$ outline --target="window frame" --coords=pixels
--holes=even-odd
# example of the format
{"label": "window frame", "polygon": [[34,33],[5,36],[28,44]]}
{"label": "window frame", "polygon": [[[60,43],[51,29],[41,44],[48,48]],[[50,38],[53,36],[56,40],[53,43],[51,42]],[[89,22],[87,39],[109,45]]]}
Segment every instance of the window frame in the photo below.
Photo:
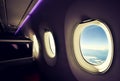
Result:
{"label": "window frame", "polygon": [[[82,68],[91,73],[105,73],[110,67],[112,63],[113,57],[114,46],[113,43],[113,38],[110,30],[106,24],[99,20],[86,20],[88,21],[83,21],[85,22],[81,23],[78,25],[77,26],[74,31],[73,36],[73,48],[75,57],[78,63]],[[106,34],[108,41],[109,46],[108,55],[105,61],[105,62],[100,65],[94,65],[87,62],[84,58],[82,54],[81,49],[79,45],[80,45],[80,41],[79,43],[80,39],[80,36],[85,28],[91,25],[96,25],[102,28]]]}
{"label": "window frame", "polygon": [[[55,40],[53,35],[51,31],[47,31],[45,32],[44,33],[44,41],[45,49],[47,53],[47,54],[50,58],[54,58],[56,55],[56,51]],[[54,50],[55,48],[54,52],[53,50],[50,43],[50,37],[51,35],[54,43]]]}

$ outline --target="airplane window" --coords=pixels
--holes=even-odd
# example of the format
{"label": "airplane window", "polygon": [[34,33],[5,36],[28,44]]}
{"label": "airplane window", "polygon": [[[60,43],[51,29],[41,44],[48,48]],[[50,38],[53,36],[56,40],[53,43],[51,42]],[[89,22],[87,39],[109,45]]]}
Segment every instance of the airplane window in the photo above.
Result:
{"label": "airplane window", "polygon": [[107,25],[98,20],[91,20],[93,21],[89,21],[82,23],[80,23],[76,28],[74,32],[73,41],[74,51],[76,59],[82,68],[83,68],[87,71],[91,72],[92,73],[103,73],[107,71],[111,64],[113,57],[113,42],[112,35]]}
{"label": "airplane window", "polygon": [[39,54],[39,45],[36,35],[33,35],[32,39],[33,41],[33,57],[38,58]]}
{"label": "airplane window", "polygon": [[49,30],[47,33],[46,31],[44,35],[44,39],[45,43],[44,41],[45,45],[46,51],[48,55],[50,58],[54,58],[56,54],[56,51],[55,42],[52,34]]}
{"label": "airplane window", "polygon": [[91,26],[87,26],[82,32],[80,38],[80,45],[81,51],[83,56],[87,62],[95,65],[99,65],[105,62],[106,59],[108,55],[108,49],[109,51],[108,47],[109,49],[108,45],[109,47],[108,42],[108,40],[104,30],[100,27],[96,25],[89,25]]}

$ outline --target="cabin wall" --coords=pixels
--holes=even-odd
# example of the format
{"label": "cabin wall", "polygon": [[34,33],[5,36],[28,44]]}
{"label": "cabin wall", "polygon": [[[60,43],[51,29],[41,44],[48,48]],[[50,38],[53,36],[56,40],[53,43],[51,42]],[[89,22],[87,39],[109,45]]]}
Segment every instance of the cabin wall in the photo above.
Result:
{"label": "cabin wall", "polygon": [[[120,38],[119,33],[119,28],[120,24],[119,23],[120,15],[119,17],[120,11],[120,6],[118,2],[113,1],[109,2],[104,0],[90,0],[92,1],[86,0],[58,0],[60,1],[52,0],[44,0],[39,7],[27,22],[23,28],[22,29],[22,30],[26,36],[27,35],[29,34],[27,33],[32,31],[36,36],[39,42],[40,48],[40,56],[38,62],[41,74],[41,75],[43,78],[43,80],[62,81],[76,81],[80,79],[82,81],[119,81],[120,77],[120,76],[118,73],[120,72],[119,67],[120,69],[120,63],[119,65],[120,57],[119,51],[120,49],[119,42]],[[107,23],[112,33],[114,42],[114,55],[113,62],[110,68],[105,74],[97,75],[91,74],[81,69],[80,73],[78,73],[79,79],[73,75],[71,68],[72,69],[69,65],[67,54],[68,53],[66,49],[66,40],[65,35],[66,37],[66,31],[71,31],[74,25],[77,23],[81,22],[82,20],[89,19],[98,19],[102,20]],[[55,37],[56,48],[57,52],[56,53],[57,57],[56,62],[54,66],[49,66],[46,62],[44,58],[44,43],[43,37],[41,33],[46,27],[47,26],[49,26],[51,30],[52,30]]]}

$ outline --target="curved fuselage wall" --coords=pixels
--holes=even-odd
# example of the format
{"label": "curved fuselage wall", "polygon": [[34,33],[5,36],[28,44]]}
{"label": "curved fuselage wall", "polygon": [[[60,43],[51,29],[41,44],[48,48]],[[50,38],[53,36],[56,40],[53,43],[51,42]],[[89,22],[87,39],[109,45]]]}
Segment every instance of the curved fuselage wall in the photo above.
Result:
{"label": "curved fuselage wall", "polygon": [[[111,31],[113,36],[114,46],[114,55],[113,62],[109,70],[104,74],[97,75],[93,74],[87,72],[82,69],[80,69],[80,73],[78,73],[79,79],[81,79],[81,81],[116,81],[120,79],[119,73],[120,71],[119,69],[120,67],[119,63],[120,59],[119,48],[120,50],[119,43],[120,38],[119,35],[119,23],[120,15],[119,17],[120,12],[120,8],[119,3],[115,2],[109,2],[102,0],[97,0],[89,1],[85,0],[83,1],[77,0],[79,1],[71,0],[65,0],[67,1],[62,0],[58,1],[54,0],[50,1],[51,0],[46,0],[45,2],[44,0],[37,10],[31,17],[23,29],[24,33],[27,35],[26,31],[32,30],[35,34],[39,42],[40,48],[40,61],[39,59],[40,65],[40,70],[43,74],[43,77],[47,78],[48,80],[61,81],[77,81],[78,78],[75,77],[74,74],[71,69],[73,69],[69,66],[69,62],[67,57],[67,53],[69,53],[66,47],[66,33],[67,31],[71,32],[74,27],[76,23],[80,23],[82,20],[87,19],[99,19],[105,22],[109,27]],[[51,66],[49,66],[46,62],[44,58],[44,42],[42,34],[41,35],[42,30],[46,29],[46,27],[50,28],[52,30],[55,37],[56,49],[56,54],[57,56],[55,65]]]}

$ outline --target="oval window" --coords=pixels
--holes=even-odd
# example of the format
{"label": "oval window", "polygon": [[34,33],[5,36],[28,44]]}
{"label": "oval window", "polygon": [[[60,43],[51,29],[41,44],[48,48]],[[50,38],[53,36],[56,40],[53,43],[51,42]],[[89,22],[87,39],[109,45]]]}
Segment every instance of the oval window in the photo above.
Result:
{"label": "oval window", "polygon": [[89,25],[91,26],[86,26],[82,32],[81,34],[80,41],[80,46],[82,54],[85,60],[89,63],[95,65],[100,65],[105,62],[108,55],[109,48],[108,45],[109,47],[107,36],[104,30],[104,28],[103,30],[100,26],[96,25]]}
{"label": "oval window", "polygon": [[44,41],[45,45],[45,48],[47,53],[50,58],[54,58],[56,54],[56,51],[55,42],[52,34],[49,30],[47,33],[46,31],[44,35],[44,39],[45,43]]}
{"label": "oval window", "polygon": [[32,38],[33,42],[33,57],[38,58],[39,58],[39,45],[36,35],[34,34]]}
{"label": "oval window", "polygon": [[76,28],[74,32],[73,39],[74,52],[76,59],[81,67],[88,71],[92,73],[100,73],[98,72],[102,73],[106,72],[109,68],[112,62],[113,56],[113,40],[112,35],[107,25],[98,20],[91,20],[93,21],[83,22],[85,23],[80,23]]}

